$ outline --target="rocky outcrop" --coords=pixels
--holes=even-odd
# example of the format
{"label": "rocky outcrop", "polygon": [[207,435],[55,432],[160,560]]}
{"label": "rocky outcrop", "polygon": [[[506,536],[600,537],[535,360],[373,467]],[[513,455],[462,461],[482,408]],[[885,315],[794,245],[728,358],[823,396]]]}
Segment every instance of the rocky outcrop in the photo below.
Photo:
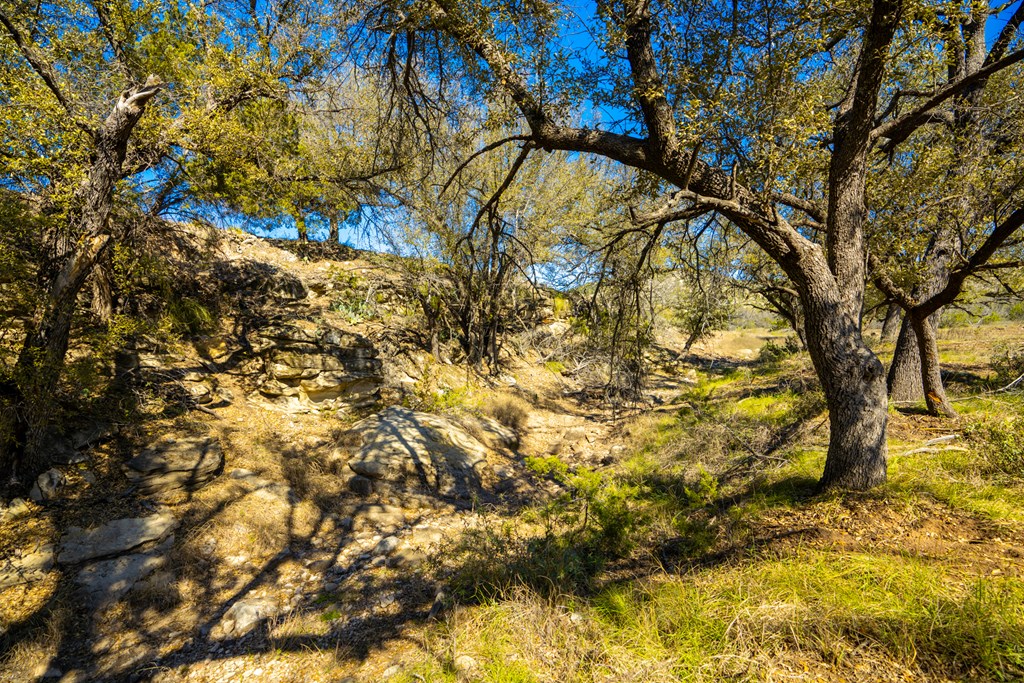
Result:
{"label": "rocky outcrop", "polygon": [[169,493],[180,489],[195,490],[219,474],[223,470],[224,457],[219,441],[212,437],[163,437],[150,445],[125,465],[126,476],[138,487],[140,492],[150,494]]}
{"label": "rocky outcrop", "polygon": [[90,529],[75,527],[69,528],[61,540],[58,559],[61,564],[74,564],[119,555],[149,545],[155,544],[166,539],[177,526],[177,520],[169,513],[164,512],[146,517],[118,519]]}
{"label": "rocky outcrop", "polygon": [[298,411],[320,408],[335,409],[349,407],[362,408],[374,405],[379,400],[382,381],[382,365],[371,342],[363,336],[334,329],[308,329],[294,325],[278,325],[265,328],[259,332],[261,353],[264,363],[262,380],[258,391],[262,398],[278,407]]}
{"label": "rocky outcrop", "polygon": [[358,447],[348,466],[353,472],[366,478],[406,488],[420,488],[446,497],[467,498],[487,488],[493,478],[488,459],[490,450],[458,423],[438,415],[424,413],[401,407],[391,407],[356,424],[345,436],[345,441]]}

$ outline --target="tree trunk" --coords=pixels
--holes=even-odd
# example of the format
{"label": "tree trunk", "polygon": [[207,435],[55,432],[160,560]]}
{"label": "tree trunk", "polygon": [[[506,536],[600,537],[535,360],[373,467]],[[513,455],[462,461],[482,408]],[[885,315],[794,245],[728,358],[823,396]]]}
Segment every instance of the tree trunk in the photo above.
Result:
{"label": "tree trunk", "polygon": [[[918,317],[911,311],[905,314],[887,376],[889,395],[892,400],[900,402],[912,402],[926,399],[931,414],[935,415],[946,414],[945,410],[937,412],[933,408],[934,400],[928,399],[927,394],[946,397],[941,384],[941,374],[936,335],[941,311],[934,313],[927,318],[928,328],[925,339],[915,332],[914,318]],[[921,351],[922,347],[929,347],[931,356],[930,362],[936,367],[927,370],[921,366]],[[932,379],[925,380],[926,375]]]}
{"label": "tree trunk", "polygon": [[923,399],[923,390],[919,351],[919,347],[909,314],[905,314],[900,329],[894,349],[894,354],[888,370],[887,381],[889,395],[892,400],[900,402],[911,402]]}
{"label": "tree trunk", "polygon": [[809,350],[824,390],[830,418],[830,441],[824,471],[820,481],[821,488],[846,488],[862,490],[884,483],[887,473],[887,431],[888,405],[884,367],[863,341],[862,330],[866,253],[863,225],[867,215],[866,196],[867,159],[871,146],[871,135],[887,53],[902,13],[902,0],[874,0],[870,25],[865,32],[853,89],[837,115],[829,171],[826,243],[827,267],[834,279],[806,267],[800,293]]}
{"label": "tree trunk", "polygon": [[[163,85],[157,77],[151,76],[144,85],[124,91],[100,129],[94,132],[94,158],[87,180],[77,195],[81,202],[70,227],[71,234],[79,236],[51,282],[41,283],[45,293],[33,317],[26,324],[25,339],[16,365],[15,374],[22,401],[21,411],[26,423],[25,443],[19,448],[24,472],[31,477],[49,465],[48,454],[41,447],[40,439],[52,415],[52,402],[63,367],[78,296],[96,265],[113,241],[110,225],[114,187],[121,178],[130,135],[144,112],[145,106]],[[15,462],[10,475],[21,475]]]}
{"label": "tree trunk", "polygon": [[941,378],[940,364],[935,325],[932,321],[937,320],[938,313],[928,318],[923,319],[916,316],[906,316],[911,319],[918,347],[920,372],[919,386],[923,386],[925,398],[929,412],[934,415],[943,415],[947,417],[956,417],[957,413],[947,398]]}
{"label": "tree trunk", "polygon": [[863,342],[857,318],[850,315],[835,315],[835,309],[826,298],[805,305],[805,326],[809,350],[824,392],[829,412],[830,437],[825,469],[820,481],[822,488],[867,489],[885,482],[887,466],[886,432],[888,412],[884,366]]}
{"label": "tree trunk", "polygon": [[882,327],[880,339],[883,342],[891,342],[896,339],[901,325],[901,310],[898,304],[894,302],[888,305]]}
{"label": "tree trunk", "polygon": [[113,286],[109,260],[105,260],[94,269],[92,281],[92,299],[91,310],[101,322],[107,323],[112,319],[114,306],[113,295]]}
{"label": "tree trunk", "polygon": [[684,355],[688,355],[690,352],[693,345],[699,337],[702,331],[700,327],[695,327],[691,332],[686,341],[683,348],[682,353]]}
{"label": "tree trunk", "polygon": [[339,244],[340,240],[339,222],[337,216],[333,214],[329,216],[329,236],[328,241],[333,245]]}
{"label": "tree trunk", "polygon": [[26,335],[17,363],[15,372],[24,402],[22,410],[27,429],[24,451],[23,469],[31,476],[47,468],[48,456],[40,446],[40,440],[52,414],[52,400],[64,363],[69,341],[70,331],[78,296],[89,274],[110,243],[110,235],[100,235],[76,248],[51,290],[47,299],[32,321],[27,324]]}

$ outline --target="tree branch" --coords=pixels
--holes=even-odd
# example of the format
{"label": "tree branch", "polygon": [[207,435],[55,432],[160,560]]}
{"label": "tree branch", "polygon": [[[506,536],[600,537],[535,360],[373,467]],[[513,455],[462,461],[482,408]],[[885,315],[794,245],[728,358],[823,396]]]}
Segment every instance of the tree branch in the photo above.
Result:
{"label": "tree branch", "polygon": [[871,136],[873,142],[884,137],[890,141],[882,148],[886,151],[890,151],[910,136],[915,130],[931,121],[931,110],[940,104],[1000,71],[1024,59],[1024,50],[1018,50],[987,65],[978,71],[939,89],[923,103],[913,110],[878,126],[872,131]]}
{"label": "tree branch", "polygon": [[0,21],[26,60],[43,81],[76,126],[91,136],[96,137],[96,130],[86,124],[80,119],[74,106],[61,90],[58,84],[56,75],[50,65],[28,40],[21,34],[7,15],[0,9]]}

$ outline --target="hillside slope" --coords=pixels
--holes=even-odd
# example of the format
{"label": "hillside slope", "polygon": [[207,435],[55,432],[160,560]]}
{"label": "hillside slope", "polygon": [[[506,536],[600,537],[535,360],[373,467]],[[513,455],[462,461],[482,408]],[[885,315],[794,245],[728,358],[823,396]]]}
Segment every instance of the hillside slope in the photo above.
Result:
{"label": "hillside slope", "polygon": [[[948,333],[944,341],[966,418],[958,423],[893,411],[891,482],[870,494],[819,496],[813,490],[828,439],[822,404],[806,357],[756,351],[778,334],[732,331],[681,360],[669,336],[655,354],[646,403],[615,411],[587,398],[586,385],[524,341],[501,375],[494,378],[425,351],[399,271],[384,258],[345,250],[272,243],[228,232],[217,234],[192,276],[221,292],[215,326],[185,337],[142,337],[117,360],[128,379],[112,383],[94,412],[55,430],[52,442],[65,461],[38,481],[35,497],[0,510],[0,628],[3,632],[2,680],[317,681],[956,680],[1024,677],[1024,500],[1020,394],[990,392],[988,358],[1019,326]],[[534,332],[564,336],[568,325],[541,314]]]}

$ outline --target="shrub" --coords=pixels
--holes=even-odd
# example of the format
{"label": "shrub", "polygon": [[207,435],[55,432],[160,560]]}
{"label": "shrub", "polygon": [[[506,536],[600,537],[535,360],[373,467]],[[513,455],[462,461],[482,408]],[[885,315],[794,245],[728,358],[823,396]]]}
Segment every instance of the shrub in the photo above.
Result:
{"label": "shrub", "polygon": [[522,400],[512,396],[501,396],[489,401],[483,411],[503,425],[519,433],[524,430],[529,414],[528,405]]}
{"label": "shrub", "polygon": [[1024,429],[1019,420],[1013,418],[1002,421],[993,421],[977,422],[968,426],[965,430],[965,436],[975,443],[980,454],[985,460],[991,470],[1017,478],[1024,478]]}
{"label": "shrub", "polygon": [[995,372],[997,381],[1004,384],[1012,381],[1024,374],[1024,345],[1017,346],[1008,345],[998,348],[990,362],[991,366]]}
{"label": "shrub", "polygon": [[779,362],[784,359],[793,355],[799,351],[799,343],[794,337],[787,337],[780,345],[773,340],[769,340],[761,347],[758,357],[759,362],[766,364],[774,364]]}

